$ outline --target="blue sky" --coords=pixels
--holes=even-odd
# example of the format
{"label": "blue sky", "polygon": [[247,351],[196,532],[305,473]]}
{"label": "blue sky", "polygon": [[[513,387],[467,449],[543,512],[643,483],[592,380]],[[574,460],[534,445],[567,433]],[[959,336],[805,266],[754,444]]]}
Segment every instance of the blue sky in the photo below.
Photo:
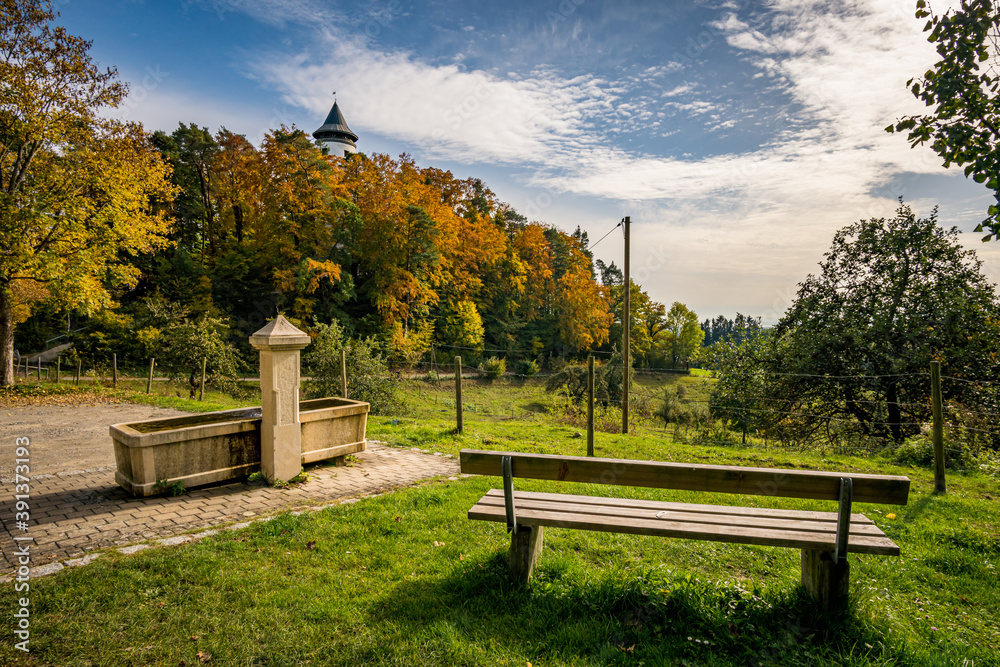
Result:
{"label": "blue sky", "polygon": [[[903,137],[882,131],[894,118],[923,109],[904,84],[935,61],[913,12],[914,0],[722,0],[599,2],[595,0],[453,2],[274,0],[60,0],[60,25],[94,42],[92,54],[101,65],[113,65],[131,86],[129,101],[112,114],[171,132],[180,121],[239,132],[257,143],[269,128],[294,124],[309,132],[322,124],[334,91],[362,152],[409,153],[421,164],[450,169],[459,177],[479,176],[503,199],[531,218],[572,230],[579,224],[596,242],[626,214],[632,218],[633,275],[657,301],[686,303],[703,318],[740,311],[774,322],[791,302],[798,283],[816,269],[836,230],[859,219],[892,215],[900,195],[922,216],[939,204],[942,224],[961,228],[964,242],[978,252],[992,281],[1000,283],[1000,243],[981,244],[972,231],[991,201],[988,190],[947,169],[929,149],[911,150]],[[595,256],[620,264],[624,244],[617,231],[595,247]]]}

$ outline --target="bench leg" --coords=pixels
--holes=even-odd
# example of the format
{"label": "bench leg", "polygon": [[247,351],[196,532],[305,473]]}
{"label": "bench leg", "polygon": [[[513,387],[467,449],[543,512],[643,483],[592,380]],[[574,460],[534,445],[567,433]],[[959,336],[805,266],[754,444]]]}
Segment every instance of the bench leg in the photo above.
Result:
{"label": "bench leg", "polygon": [[801,556],[802,583],[806,591],[824,608],[836,608],[844,606],[848,600],[849,584],[849,564],[847,558],[843,558],[835,565],[832,558],[832,552],[802,549]]}
{"label": "bench leg", "polygon": [[509,562],[512,576],[514,580],[524,583],[528,582],[532,574],[534,566],[542,551],[543,545],[543,526],[525,526],[521,525],[511,537],[511,547],[509,555]]}

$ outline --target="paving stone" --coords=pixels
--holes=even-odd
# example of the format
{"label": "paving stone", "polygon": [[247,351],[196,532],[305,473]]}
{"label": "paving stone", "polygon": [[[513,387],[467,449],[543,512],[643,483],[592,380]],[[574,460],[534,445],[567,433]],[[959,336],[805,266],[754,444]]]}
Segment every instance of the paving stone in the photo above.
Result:
{"label": "paving stone", "polygon": [[[432,457],[419,448],[395,449],[370,440],[367,451],[355,455],[358,463],[344,468],[322,468],[322,475],[311,471],[309,480],[286,490],[236,483],[194,490],[177,497],[131,498],[114,482],[114,468],[106,467],[34,478],[33,493],[38,502],[33,505],[31,533],[38,548],[62,561],[95,547],[124,546],[131,554],[151,545],[128,545],[140,540],[171,538],[191,530],[248,517],[264,517],[284,510],[313,511],[358,501],[359,497],[418,482],[429,477],[458,475],[458,463],[443,456]],[[11,568],[10,550],[4,548],[0,568]],[[11,522],[3,522],[0,539],[10,539]],[[215,529],[184,537],[190,541],[215,533]],[[231,527],[245,527],[249,521]]]}
{"label": "paving stone", "polygon": [[143,550],[150,548],[151,545],[145,544],[138,544],[119,548],[118,551],[123,554],[127,555],[136,553]]}
{"label": "paving stone", "polygon": [[68,567],[73,567],[86,565],[101,557],[103,553],[92,553],[82,557],[65,561],[64,565]]}
{"label": "paving stone", "polygon": [[45,564],[31,568],[31,577],[34,578],[50,575],[62,570],[65,566],[61,563],[56,562]]}

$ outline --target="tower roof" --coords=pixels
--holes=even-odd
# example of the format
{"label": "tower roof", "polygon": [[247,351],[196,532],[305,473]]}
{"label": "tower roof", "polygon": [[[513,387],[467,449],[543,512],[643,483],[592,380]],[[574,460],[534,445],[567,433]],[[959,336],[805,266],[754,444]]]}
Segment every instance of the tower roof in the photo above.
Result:
{"label": "tower roof", "polygon": [[342,113],[336,101],[335,101],[323,125],[312,134],[314,138],[321,141],[337,141],[354,145],[358,138],[358,136],[350,130]]}

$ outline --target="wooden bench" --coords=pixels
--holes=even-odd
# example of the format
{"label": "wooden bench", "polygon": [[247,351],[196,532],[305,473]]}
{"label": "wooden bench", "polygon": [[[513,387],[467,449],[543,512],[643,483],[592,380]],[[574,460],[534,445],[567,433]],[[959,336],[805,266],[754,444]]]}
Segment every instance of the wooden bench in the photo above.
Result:
{"label": "wooden bench", "polygon": [[[511,536],[510,565],[513,577],[527,583],[542,549],[544,526],[801,549],[802,584],[824,607],[843,603],[847,598],[849,579],[847,552],[897,557],[901,551],[869,518],[851,511],[853,502],[906,505],[910,482],[907,477],[864,474],[706,465],[473,450],[461,450],[460,459],[462,473],[504,477],[503,490],[491,489],[468,513],[469,519],[506,523]],[[513,491],[514,477],[569,482],[838,501],[838,512],[822,512],[625,499],[570,494]]]}

